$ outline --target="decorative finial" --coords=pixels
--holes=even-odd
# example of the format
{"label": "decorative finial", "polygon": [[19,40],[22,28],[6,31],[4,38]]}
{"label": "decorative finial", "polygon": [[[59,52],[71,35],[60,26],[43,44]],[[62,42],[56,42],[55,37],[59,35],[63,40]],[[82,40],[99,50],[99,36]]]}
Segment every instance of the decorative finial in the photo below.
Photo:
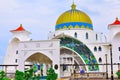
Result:
{"label": "decorative finial", "polygon": [[73,4],[74,2],[74,0],[73,0]]}
{"label": "decorative finial", "polygon": [[118,17],[116,17],[116,20],[118,20]]}
{"label": "decorative finial", "polygon": [[76,9],[76,5],[74,4],[74,0],[73,0],[73,4],[71,6],[72,10],[75,10]]}
{"label": "decorative finial", "polygon": [[22,24],[20,24],[20,27],[22,27]]}

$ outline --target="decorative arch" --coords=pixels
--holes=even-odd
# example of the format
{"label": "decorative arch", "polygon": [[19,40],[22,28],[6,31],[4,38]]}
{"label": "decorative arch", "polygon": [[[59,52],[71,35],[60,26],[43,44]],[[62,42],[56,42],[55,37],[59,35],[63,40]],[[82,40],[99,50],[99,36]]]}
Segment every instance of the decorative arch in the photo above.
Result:
{"label": "decorative arch", "polygon": [[39,52],[35,53],[28,57],[27,56],[25,61],[34,62],[43,63],[52,64],[52,60],[46,55]]}
{"label": "decorative arch", "polygon": [[88,47],[80,41],[76,39],[66,36],[64,37],[59,38],[60,40],[60,45],[61,47],[65,47],[69,48],[74,51],[81,56],[85,63],[86,64],[88,65],[88,70],[91,71],[98,71],[99,69],[97,61],[95,57]]}
{"label": "decorative arch", "polygon": [[[58,73],[58,79],[60,76],[60,51],[58,50],[60,50],[59,46],[60,48],[59,40],[53,40],[52,42],[50,41],[37,41],[31,42],[33,41],[19,43],[19,48],[20,46],[19,50],[20,54],[18,54],[19,58],[18,65],[18,70],[23,71],[25,70],[25,64],[27,64],[27,61],[26,60],[30,59],[35,56],[36,56],[36,53],[38,57],[39,56],[43,55],[42,59],[43,58],[46,57],[53,62],[52,63],[53,68],[56,68],[54,67],[57,63],[58,67],[58,69],[55,69],[56,73]],[[40,47],[36,45],[41,44],[41,46]],[[49,66],[48,67],[52,64],[48,64]],[[23,46],[25,45],[28,47]],[[36,58],[39,59],[39,58],[40,57]],[[28,62],[29,64],[29,61]]]}
{"label": "decorative arch", "polygon": [[[24,56],[24,61],[26,61],[27,60],[30,61],[30,58],[34,57],[33,59],[34,59],[34,61],[37,61],[37,59],[39,59],[41,55],[43,59],[44,57],[47,57],[47,58],[52,61],[52,57],[50,56],[50,54],[46,53],[40,51],[40,52],[39,51],[36,51],[34,52],[34,51],[32,53],[30,52],[29,54],[27,54]],[[35,56],[37,56],[37,58],[35,58]],[[39,60],[38,61],[39,61]]]}
{"label": "decorative arch", "polygon": [[112,40],[116,39],[116,40],[120,39],[120,32],[116,33],[113,37]]}
{"label": "decorative arch", "polygon": [[12,39],[11,42],[12,43],[17,43],[21,40],[20,39],[16,37]]}
{"label": "decorative arch", "polygon": [[[79,57],[79,61],[78,59],[74,59],[77,64],[77,65],[82,64],[86,64],[81,56],[75,51],[70,48],[63,46],[59,47],[62,49],[60,50],[65,49],[66,50],[70,51],[68,53],[72,55],[72,53],[76,53],[74,54]],[[87,68],[87,66],[82,66],[85,71]],[[63,54],[64,52],[64,50],[63,50]],[[66,54],[66,51],[65,52]],[[62,52],[62,51],[61,51],[61,52]]]}

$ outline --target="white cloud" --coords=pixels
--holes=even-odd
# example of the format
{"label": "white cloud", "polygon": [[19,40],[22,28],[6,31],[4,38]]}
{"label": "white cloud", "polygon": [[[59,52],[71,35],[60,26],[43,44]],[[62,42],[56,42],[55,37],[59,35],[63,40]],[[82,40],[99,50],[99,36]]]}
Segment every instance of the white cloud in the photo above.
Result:
{"label": "white cloud", "polygon": [[13,10],[18,6],[16,2],[14,1],[16,0],[1,0],[0,3],[0,12],[3,13],[8,13],[12,10]]}
{"label": "white cloud", "polygon": [[105,33],[107,32],[107,28],[108,24],[112,23],[112,21],[113,23],[116,17],[120,18],[120,13],[119,15],[120,11],[119,8],[120,10],[120,1],[118,0],[96,0],[98,1],[94,0],[76,0],[77,4],[80,9],[82,8],[83,12],[85,10],[86,13],[90,16],[92,20],[94,25],[94,29],[98,31],[102,30],[100,31]]}
{"label": "white cloud", "polygon": [[[69,10],[72,3],[72,0],[1,0],[0,3],[0,41],[0,49],[2,46],[2,55],[3,54],[4,54],[6,49],[3,49],[4,48],[6,48],[8,42],[10,37],[11,37],[11,32],[10,34],[9,30],[17,28],[21,23],[23,24],[24,28],[33,33],[31,37],[34,39],[47,39],[47,33],[50,31],[54,31],[56,21],[60,14],[67,10]],[[94,29],[98,31],[105,32],[107,31],[107,25],[113,22],[116,17],[120,18],[120,1],[118,0],[75,0],[75,4],[77,5],[77,9],[79,9],[87,13],[90,17],[91,18],[94,25]],[[45,36],[40,36],[43,35]]]}

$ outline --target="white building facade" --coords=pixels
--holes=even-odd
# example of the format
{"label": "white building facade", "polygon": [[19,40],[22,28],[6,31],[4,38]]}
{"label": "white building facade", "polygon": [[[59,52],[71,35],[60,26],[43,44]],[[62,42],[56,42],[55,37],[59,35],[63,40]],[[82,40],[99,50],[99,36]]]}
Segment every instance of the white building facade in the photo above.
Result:
{"label": "white building facade", "polygon": [[[56,23],[55,28],[55,32],[50,32],[48,38],[50,39],[46,40],[43,40],[33,41],[29,36],[31,33],[25,30],[22,26],[22,25],[16,29],[11,31],[13,35],[8,45],[8,46],[4,62],[4,64],[18,65],[18,69],[22,71],[26,70],[24,65],[29,64],[37,63],[40,64],[44,64],[43,76],[44,75],[46,75],[46,71],[52,66],[58,74],[58,77],[66,77],[71,75],[74,71],[79,72],[80,70],[84,70],[87,72],[107,72],[109,77],[110,77],[111,73],[111,54],[112,52],[113,68],[113,72],[114,76],[116,76],[116,72],[120,67],[120,66],[116,64],[120,64],[120,22],[117,17],[114,23],[108,25],[109,33],[105,36],[102,32],[100,33],[94,31],[93,28],[92,22],[89,16],[85,13],[81,11],[76,9],[76,5],[73,3],[70,10],[67,11],[62,14],[61,14]],[[99,65],[102,64],[109,64],[106,69],[106,65]],[[59,68],[55,68],[56,65]],[[82,66],[85,65],[87,66]]]}

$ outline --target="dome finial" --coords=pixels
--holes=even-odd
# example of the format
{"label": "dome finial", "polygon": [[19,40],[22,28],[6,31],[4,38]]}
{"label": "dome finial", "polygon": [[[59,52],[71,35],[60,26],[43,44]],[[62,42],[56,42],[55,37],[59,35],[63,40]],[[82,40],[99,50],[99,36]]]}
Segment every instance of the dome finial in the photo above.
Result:
{"label": "dome finial", "polygon": [[116,20],[118,20],[118,17],[116,17]]}
{"label": "dome finial", "polygon": [[73,2],[71,6],[72,10],[75,10],[76,9],[76,5],[74,4],[74,0],[73,1]]}
{"label": "dome finial", "polygon": [[22,27],[22,24],[19,25]]}

